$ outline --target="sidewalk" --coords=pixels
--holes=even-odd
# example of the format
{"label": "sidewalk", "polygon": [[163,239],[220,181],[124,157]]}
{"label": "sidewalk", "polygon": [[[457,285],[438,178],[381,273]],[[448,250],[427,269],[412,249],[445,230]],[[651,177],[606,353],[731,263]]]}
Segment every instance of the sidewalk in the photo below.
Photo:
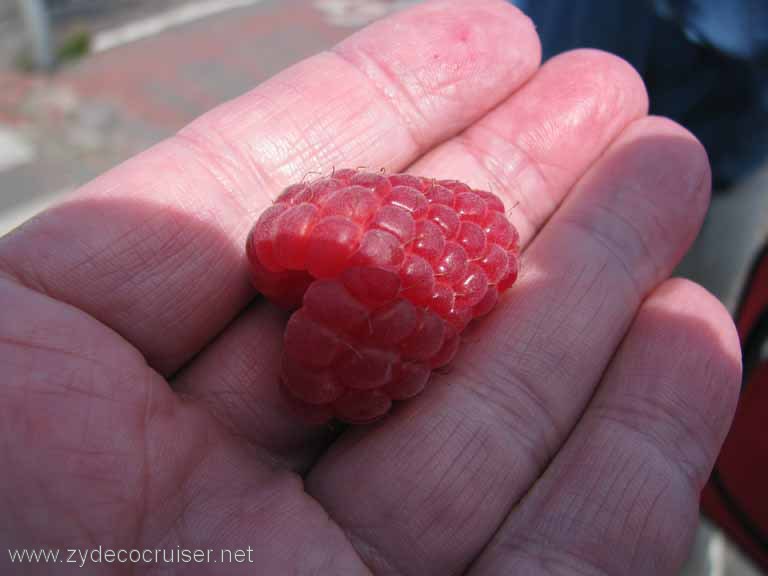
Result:
{"label": "sidewalk", "polygon": [[[0,70],[0,234],[4,233],[64,191],[77,187],[99,173],[169,135],[200,114],[222,102],[242,94],[288,65],[330,46],[371,20],[414,0],[255,0],[249,5],[172,28],[150,37],[89,56],[46,77]],[[199,0],[173,6],[210,8],[211,0]]]}

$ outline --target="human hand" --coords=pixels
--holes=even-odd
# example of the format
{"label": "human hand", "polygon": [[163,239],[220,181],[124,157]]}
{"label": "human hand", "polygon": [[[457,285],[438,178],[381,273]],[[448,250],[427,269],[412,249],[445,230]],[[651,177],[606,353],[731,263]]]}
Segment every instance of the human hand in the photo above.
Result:
{"label": "human hand", "polygon": [[[0,548],[214,550],[252,549],[250,564],[181,564],[178,574],[392,574],[427,576],[519,574],[674,574],[685,558],[697,521],[698,499],[733,415],[740,377],[739,343],[729,315],[714,298],[690,282],[666,280],[701,225],[710,187],[706,153],[690,134],[670,121],[646,116],[647,99],[641,80],[628,65],[608,54],[576,50],[539,66],[539,44],[530,22],[504,1],[429,2],[372,26],[199,119],[182,132],[101,177],[0,241],[0,421],[3,427]],[[427,390],[378,423],[342,431],[302,424],[283,403],[276,384],[284,314],[260,298],[252,302],[243,243],[252,222],[283,186],[312,171],[328,172],[335,166],[364,166],[458,179],[503,195],[524,247],[522,277],[490,316],[470,328],[451,372],[435,375]],[[14,573],[58,573],[70,565],[14,565]],[[87,574],[130,572],[125,564],[90,563]],[[133,572],[159,574],[171,568],[162,562],[137,564]]]}

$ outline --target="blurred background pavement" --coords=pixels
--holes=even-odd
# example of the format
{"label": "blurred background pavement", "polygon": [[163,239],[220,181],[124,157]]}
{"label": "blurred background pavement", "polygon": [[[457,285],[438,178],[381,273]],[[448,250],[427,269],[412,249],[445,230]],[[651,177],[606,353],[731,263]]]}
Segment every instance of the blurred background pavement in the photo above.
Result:
{"label": "blurred background pavement", "polygon": [[46,205],[51,200],[172,133],[203,112],[224,101],[241,94],[292,63],[336,43],[357,28],[413,1],[297,0],[53,0],[52,35],[59,45],[87,37],[92,52],[74,61],[60,65],[53,74],[24,71],[23,30],[19,23],[15,0],[0,0],[0,234],[4,233]]}

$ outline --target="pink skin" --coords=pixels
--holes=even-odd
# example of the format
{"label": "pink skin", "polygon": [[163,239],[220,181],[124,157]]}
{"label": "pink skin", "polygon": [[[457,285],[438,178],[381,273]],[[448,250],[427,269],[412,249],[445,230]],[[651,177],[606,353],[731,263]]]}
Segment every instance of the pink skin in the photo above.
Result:
{"label": "pink skin", "polygon": [[[686,554],[696,522],[697,499],[732,418],[740,376],[739,343],[729,316],[713,297],[691,283],[666,279],[698,230],[708,202],[709,176],[706,154],[690,134],[667,120],[646,117],[647,99],[638,76],[618,58],[592,51],[569,52],[539,68],[539,45],[531,23],[502,0],[448,0],[428,3],[364,30],[332,50],[292,67],[253,91],[209,113],[172,138],[113,170],[0,241],[0,420],[2,431],[0,490],[0,548],[248,548],[260,574],[284,574],[675,574]],[[331,437],[328,429],[299,422],[274,386],[285,314],[259,300],[252,304],[243,247],[249,226],[282,187],[312,171],[328,172],[335,166],[370,166],[456,179],[502,194],[524,249],[522,277],[493,313],[468,332],[455,366],[382,422]],[[183,574],[254,574],[254,564],[187,564]],[[90,564],[90,574],[151,573],[163,567]],[[54,574],[61,566],[25,565],[25,574]]]}

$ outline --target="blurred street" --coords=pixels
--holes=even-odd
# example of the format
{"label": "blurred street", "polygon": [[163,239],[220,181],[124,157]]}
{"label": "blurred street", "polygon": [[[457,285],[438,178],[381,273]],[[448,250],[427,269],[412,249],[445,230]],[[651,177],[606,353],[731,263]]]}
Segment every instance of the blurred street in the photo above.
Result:
{"label": "blurred street", "polygon": [[[190,120],[218,104],[239,95],[294,62],[330,46],[368,22],[410,2],[388,0],[228,0],[202,1],[164,0],[160,2],[133,2],[131,11],[87,15],[96,32],[92,39],[95,48],[127,42],[61,66],[53,75],[24,73],[10,65],[0,66],[0,234],[5,232],[67,190],[73,189],[99,173],[178,130]],[[71,17],[63,25],[72,26]],[[138,34],[140,40],[128,41]]]}

